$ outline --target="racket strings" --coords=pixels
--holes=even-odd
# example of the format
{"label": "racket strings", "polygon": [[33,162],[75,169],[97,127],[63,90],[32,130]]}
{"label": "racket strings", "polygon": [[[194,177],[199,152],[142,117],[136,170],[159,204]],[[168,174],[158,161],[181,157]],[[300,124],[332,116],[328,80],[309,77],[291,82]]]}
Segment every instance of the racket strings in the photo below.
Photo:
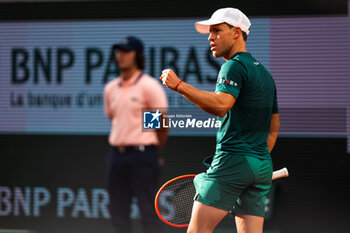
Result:
{"label": "racket strings", "polygon": [[185,177],[187,178],[182,178],[174,181],[170,183],[166,186],[164,188],[160,194],[159,199],[159,211],[163,218],[169,222],[176,225],[184,225],[189,223],[191,216],[192,209],[193,205],[193,199],[196,193],[195,188],[193,184],[193,177]]}

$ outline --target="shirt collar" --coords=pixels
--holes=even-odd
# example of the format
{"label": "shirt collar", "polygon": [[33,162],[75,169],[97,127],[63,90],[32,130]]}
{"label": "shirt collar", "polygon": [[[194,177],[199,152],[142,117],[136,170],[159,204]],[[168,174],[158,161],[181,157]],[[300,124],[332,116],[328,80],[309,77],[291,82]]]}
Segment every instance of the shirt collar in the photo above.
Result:
{"label": "shirt collar", "polygon": [[125,81],[123,79],[121,75],[120,78],[120,86],[130,86],[134,84],[136,80],[140,76],[141,72],[142,71],[138,70],[132,75],[132,77]]}

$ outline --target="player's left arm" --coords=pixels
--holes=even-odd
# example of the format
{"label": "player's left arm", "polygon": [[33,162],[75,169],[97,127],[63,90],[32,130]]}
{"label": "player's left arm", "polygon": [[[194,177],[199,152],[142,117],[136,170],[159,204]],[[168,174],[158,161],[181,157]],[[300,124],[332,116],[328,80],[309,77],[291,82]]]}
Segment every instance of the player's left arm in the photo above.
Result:
{"label": "player's left arm", "polygon": [[225,116],[227,112],[231,109],[235,102],[235,98],[230,94],[222,92],[218,92],[216,93],[200,90],[196,88],[191,85],[181,81],[179,85],[180,80],[177,75],[171,69],[163,71],[163,72],[160,78],[167,87],[173,90],[177,87],[177,91],[194,104],[205,111],[211,114],[221,117]]}
{"label": "player's left arm", "polygon": [[269,133],[266,143],[267,141],[267,147],[269,151],[270,152],[271,152],[275,145],[280,127],[280,123],[279,112],[277,96],[277,90],[275,86],[273,105],[272,106],[272,111],[270,127]]}
{"label": "player's left arm", "polygon": [[280,124],[279,113],[276,113],[271,115],[271,120],[270,129],[267,140],[267,147],[269,151],[270,153],[274,147],[275,144],[277,139],[278,133],[280,128]]}

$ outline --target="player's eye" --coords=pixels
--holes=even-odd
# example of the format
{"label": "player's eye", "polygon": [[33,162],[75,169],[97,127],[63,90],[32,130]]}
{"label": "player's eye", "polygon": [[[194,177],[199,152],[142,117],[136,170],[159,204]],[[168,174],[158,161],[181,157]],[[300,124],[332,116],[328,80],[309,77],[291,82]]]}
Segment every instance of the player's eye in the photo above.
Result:
{"label": "player's eye", "polygon": [[210,33],[218,33],[219,31],[219,29],[212,29],[211,28]]}

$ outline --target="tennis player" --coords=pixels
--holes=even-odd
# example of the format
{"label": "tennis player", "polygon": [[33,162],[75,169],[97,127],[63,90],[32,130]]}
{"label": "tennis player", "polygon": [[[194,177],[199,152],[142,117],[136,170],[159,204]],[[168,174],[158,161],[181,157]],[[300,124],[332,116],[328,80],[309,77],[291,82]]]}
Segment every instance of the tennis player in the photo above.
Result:
{"label": "tennis player", "polygon": [[197,192],[187,233],[211,233],[218,223],[231,211],[235,214],[236,225],[238,233],[262,233],[263,227],[266,196],[270,190],[273,169],[270,154],[275,144],[280,126],[275,84],[273,78],[266,68],[249,53],[246,48],[246,42],[251,24],[247,16],[237,9],[233,8],[224,8],[216,11],[209,20],[201,21],[195,24],[196,30],[200,33],[209,33],[209,39],[212,53],[214,57],[223,57],[226,61],[222,66],[219,73],[215,93],[199,90],[184,82],[170,69],[164,70],[160,78],[165,86],[178,92],[193,103],[205,111],[217,116],[222,123],[217,133],[217,142],[215,155],[208,158],[204,161],[208,168],[206,172],[196,176],[194,183]]}

